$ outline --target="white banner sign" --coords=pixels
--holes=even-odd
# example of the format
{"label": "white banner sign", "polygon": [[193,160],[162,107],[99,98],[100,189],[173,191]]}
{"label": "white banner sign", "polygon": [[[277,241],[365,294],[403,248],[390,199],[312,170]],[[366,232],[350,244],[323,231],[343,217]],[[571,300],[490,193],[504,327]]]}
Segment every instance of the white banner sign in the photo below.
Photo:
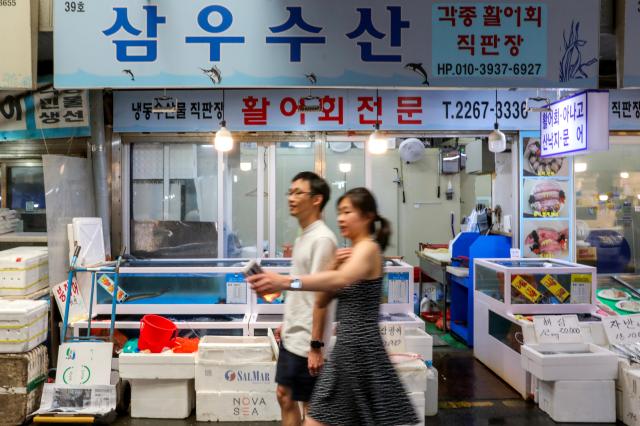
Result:
{"label": "white banner sign", "polygon": [[0,90],[7,89],[31,89],[35,88],[37,74],[36,70],[37,58],[38,22],[38,0],[0,0]]}
{"label": "white banner sign", "polygon": [[557,316],[534,316],[534,328],[538,343],[582,343],[582,334],[577,315],[559,315]]}
{"label": "white banner sign", "polygon": [[609,344],[621,344],[623,345],[631,343],[640,342],[640,315],[630,315],[626,316],[621,316],[603,317],[602,322]]}

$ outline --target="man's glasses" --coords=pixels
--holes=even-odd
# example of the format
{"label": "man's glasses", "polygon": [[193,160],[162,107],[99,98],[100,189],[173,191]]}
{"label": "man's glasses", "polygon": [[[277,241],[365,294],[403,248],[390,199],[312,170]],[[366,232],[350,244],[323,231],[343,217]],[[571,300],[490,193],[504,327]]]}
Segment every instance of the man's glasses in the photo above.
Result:
{"label": "man's glasses", "polygon": [[307,194],[313,195],[313,192],[311,191],[290,191],[292,190],[285,192],[285,196],[290,197],[292,196],[298,198],[296,197],[301,197],[302,195]]}

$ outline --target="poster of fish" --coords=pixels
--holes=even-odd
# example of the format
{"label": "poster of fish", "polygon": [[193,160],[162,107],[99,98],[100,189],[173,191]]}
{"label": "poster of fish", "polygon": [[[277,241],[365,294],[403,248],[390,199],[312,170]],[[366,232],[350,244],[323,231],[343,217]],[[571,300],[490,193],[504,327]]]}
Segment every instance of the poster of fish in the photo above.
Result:
{"label": "poster of fish", "polygon": [[524,137],[522,145],[523,153],[523,174],[525,177],[530,176],[555,176],[568,177],[570,170],[570,163],[569,159],[561,157],[545,158],[540,157],[541,152],[540,141],[540,137]]}
{"label": "poster of fish", "polygon": [[523,197],[525,198],[523,204],[523,214],[525,218],[541,218],[545,217],[567,218],[569,214],[568,202],[569,186],[569,181],[551,178],[543,179],[529,179],[525,178],[523,188]]}
{"label": "poster of fish", "polygon": [[569,221],[567,220],[557,220],[552,221],[546,220],[534,220],[524,220],[523,232],[524,238],[524,247],[523,256],[527,258],[568,258],[570,246]]}

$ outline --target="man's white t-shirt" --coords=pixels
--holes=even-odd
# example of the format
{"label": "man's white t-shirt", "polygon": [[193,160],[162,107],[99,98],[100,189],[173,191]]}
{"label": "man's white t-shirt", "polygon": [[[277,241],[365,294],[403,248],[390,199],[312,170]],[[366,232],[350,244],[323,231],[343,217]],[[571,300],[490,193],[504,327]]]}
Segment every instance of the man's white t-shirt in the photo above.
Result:
{"label": "man's white t-shirt", "polygon": [[[304,228],[302,233],[295,241],[293,252],[291,275],[296,276],[306,275],[325,270],[333,263],[337,244],[337,240],[334,234],[321,219]],[[302,357],[307,357],[310,346],[313,310],[317,293],[312,291],[288,291],[285,297],[284,317],[281,335],[284,347],[287,351]],[[325,336],[330,331],[331,317],[325,321]]]}

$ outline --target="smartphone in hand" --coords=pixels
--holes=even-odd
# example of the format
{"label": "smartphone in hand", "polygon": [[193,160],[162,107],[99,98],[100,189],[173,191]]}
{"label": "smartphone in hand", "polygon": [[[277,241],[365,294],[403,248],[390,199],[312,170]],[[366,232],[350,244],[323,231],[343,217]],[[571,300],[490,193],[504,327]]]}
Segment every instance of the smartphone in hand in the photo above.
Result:
{"label": "smartphone in hand", "polygon": [[263,273],[263,270],[259,264],[254,260],[250,260],[247,264],[243,269],[243,274],[246,276],[250,276]]}

